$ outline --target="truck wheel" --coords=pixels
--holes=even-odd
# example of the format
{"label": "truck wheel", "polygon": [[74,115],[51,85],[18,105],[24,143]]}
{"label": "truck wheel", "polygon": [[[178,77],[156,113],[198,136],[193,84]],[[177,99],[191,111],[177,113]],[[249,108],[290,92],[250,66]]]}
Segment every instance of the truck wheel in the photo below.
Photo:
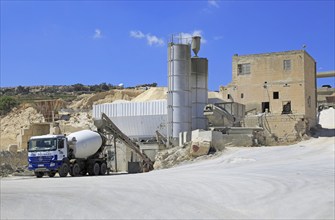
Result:
{"label": "truck wheel", "polygon": [[44,175],[44,173],[42,172],[35,172],[35,176],[38,178],[42,178]]}
{"label": "truck wheel", "polygon": [[60,177],[66,177],[69,171],[69,167],[67,163],[63,163],[60,168],[58,172],[59,172]]}
{"label": "truck wheel", "polygon": [[105,175],[107,170],[107,166],[106,163],[102,163],[100,167],[100,175]]}
{"label": "truck wheel", "polygon": [[99,175],[100,171],[100,165],[97,163],[95,163],[93,167],[93,175]]}
{"label": "truck wheel", "polygon": [[89,175],[99,175],[100,171],[100,167],[98,163],[94,163],[94,165],[92,166],[90,166],[89,171]]}
{"label": "truck wheel", "polygon": [[79,176],[80,174],[80,167],[78,163],[75,163],[71,169],[70,175],[73,176]]}
{"label": "truck wheel", "polygon": [[49,172],[48,173],[49,178],[50,177],[54,177],[56,173],[57,172],[51,171]]}

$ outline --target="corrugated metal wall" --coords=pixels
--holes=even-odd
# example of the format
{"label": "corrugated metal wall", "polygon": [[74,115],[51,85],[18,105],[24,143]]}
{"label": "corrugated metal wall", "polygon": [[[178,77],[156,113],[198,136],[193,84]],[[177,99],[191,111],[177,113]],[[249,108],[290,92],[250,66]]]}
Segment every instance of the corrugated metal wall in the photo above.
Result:
{"label": "corrugated metal wall", "polygon": [[133,102],[111,103],[101,104],[97,105],[93,105],[93,118],[98,119],[100,118],[102,112],[106,114],[119,128],[123,132],[128,136],[134,138],[146,138],[155,137],[155,131],[157,130],[162,134],[166,135],[167,108],[167,100],[153,100],[155,101],[139,102]]}
{"label": "corrugated metal wall", "polygon": [[130,102],[114,103],[110,103],[95,105],[93,105],[93,118],[99,119],[101,116],[101,112],[105,113],[108,117],[112,117],[133,116],[156,115],[166,115],[167,113],[167,101],[165,100],[153,100],[155,101],[137,102]]}

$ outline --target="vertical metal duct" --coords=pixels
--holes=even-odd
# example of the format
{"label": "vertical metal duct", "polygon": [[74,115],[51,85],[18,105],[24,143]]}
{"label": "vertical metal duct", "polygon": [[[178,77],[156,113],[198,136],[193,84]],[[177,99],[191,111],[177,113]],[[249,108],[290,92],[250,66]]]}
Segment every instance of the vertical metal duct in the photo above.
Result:
{"label": "vertical metal duct", "polygon": [[191,79],[192,113],[192,130],[199,129],[207,129],[208,121],[206,117],[204,116],[203,111],[204,108],[208,102],[208,61],[206,58],[193,57],[191,60]]}
{"label": "vertical metal duct", "polygon": [[172,41],[168,46],[168,114],[167,135],[170,140],[174,143],[178,143],[179,133],[182,132],[186,132],[191,133],[191,93],[190,80],[191,58],[191,54],[190,45],[181,43],[175,44]]}

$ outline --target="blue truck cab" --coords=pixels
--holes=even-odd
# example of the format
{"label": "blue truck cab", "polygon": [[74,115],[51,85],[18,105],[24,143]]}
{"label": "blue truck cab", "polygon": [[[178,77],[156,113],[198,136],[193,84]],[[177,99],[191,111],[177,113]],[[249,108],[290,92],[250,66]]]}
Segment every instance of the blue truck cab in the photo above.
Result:
{"label": "blue truck cab", "polygon": [[43,135],[41,136],[37,136],[31,137],[28,143],[28,169],[34,171],[36,177],[40,178],[46,174],[50,177],[53,177],[58,172],[61,177],[66,177],[69,171],[68,150],[68,145],[66,136],[62,135]]}

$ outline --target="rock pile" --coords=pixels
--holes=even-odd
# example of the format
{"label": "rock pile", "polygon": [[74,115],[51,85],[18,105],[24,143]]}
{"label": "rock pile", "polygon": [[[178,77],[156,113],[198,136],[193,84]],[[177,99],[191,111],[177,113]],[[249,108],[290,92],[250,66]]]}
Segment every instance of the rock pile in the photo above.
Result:
{"label": "rock pile", "polygon": [[28,166],[27,157],[27,151],[10,152],[8,151],[0,151],[0,162],[1,160],[0,169],[0,175],[1,177],[5,177],[11,175],[33,175],[33,172],[27,170],[27,164]]}
{"label": "rock pile", "polygon": [[124,89],[122,90],[110,90],[110,91],[93,94],[85,94],[78,96],[76,100],[73,101],[69,106],[70,109],[91,109],[93,104],[97,104],[110,103],[116,100],[130,100],[136,97],[142,93],[144,92],[144,90]]}
{"label": "rock pile", "polygon": [[193,146],[192,142],[188,142],[183,146],[174,147],[170,149],[164,150],[158,152],[155,158],[154,169],[161,169],[170,168],[178,165],[190,163],[197,161],[202,160],[213,158],[215,158],[222,154],[225,151],[216,151],[209,147],[210,144],[208,142],[197,142],[198,146],[200,144],[202,153],[198,153],[194,152]]}

